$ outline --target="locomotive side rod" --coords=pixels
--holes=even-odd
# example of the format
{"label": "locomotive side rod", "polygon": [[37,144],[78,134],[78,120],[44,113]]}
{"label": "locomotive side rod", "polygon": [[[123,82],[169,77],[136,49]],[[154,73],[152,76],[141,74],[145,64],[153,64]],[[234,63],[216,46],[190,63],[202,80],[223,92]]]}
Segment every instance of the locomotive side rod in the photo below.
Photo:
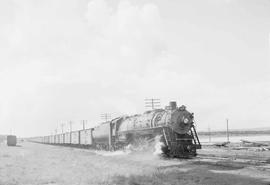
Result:
{"label": "locomotive side rod", "polygon": [[166,134],[164,128],[162,129],[163,131],[163,133],[167,146],[169,146]]}

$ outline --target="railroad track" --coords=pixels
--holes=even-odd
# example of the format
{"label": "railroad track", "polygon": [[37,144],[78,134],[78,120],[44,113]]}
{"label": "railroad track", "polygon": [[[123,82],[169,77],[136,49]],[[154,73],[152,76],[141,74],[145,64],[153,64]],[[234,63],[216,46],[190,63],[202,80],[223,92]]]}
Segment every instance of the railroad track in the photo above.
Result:
{"label": "railroad track", "polygon": [[265,170],[270,171],[270,164],[269,159],[258,158],[260,159],[241,158],[241,156],[236,156],[238,157],[232,156],[218,156],[203,154],[200,155],[197,155],[199,156],[195,159],[199,161],[198,162],[207,164],[216,165],[220,165],[230,167],[241,168],[246,167],[250,167],[265,171]]}

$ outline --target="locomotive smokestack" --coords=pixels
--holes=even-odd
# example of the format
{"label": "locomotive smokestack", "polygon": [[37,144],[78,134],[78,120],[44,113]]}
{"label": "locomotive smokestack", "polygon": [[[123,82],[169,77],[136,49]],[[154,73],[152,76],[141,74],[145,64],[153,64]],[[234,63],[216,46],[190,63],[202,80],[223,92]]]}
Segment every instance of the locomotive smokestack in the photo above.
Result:
{"label": "locomotive smokestack", "polygon": [[175,110],[177,107],[177,103],[175,101],[171,101],[169,104],[169,105],[171,109],[171,110]]}

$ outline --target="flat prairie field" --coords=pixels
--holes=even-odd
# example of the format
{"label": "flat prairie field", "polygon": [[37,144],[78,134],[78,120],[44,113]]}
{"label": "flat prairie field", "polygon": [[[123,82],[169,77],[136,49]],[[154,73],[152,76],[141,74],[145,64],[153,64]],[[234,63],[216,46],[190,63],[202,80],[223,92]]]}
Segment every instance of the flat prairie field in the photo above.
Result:
{"label": "flat prairie field", "polygon": [[[262,185],[270,185],[270,169],[269,167],[270,155],[269,151],[264,152],[262,160],[251,157],[257,155],[253,152],[250,158],[240,156],[249,156],[245,153],[237,153],[222,149],[216,149],[208,148],[200,150],[198,157],[191,159],[167,159],[153,154],[152,150],[137,151],[129,152],[118,151],[114,152],[99,151],[97,152],[93,150],[68,147],[48,145],[27,142],[23,142],[14,147],[9,147],[4,144],[0,144],[0,185],[100,185],[166,185]],[[221,156],[215,156],[212,154],[218,154]]]}

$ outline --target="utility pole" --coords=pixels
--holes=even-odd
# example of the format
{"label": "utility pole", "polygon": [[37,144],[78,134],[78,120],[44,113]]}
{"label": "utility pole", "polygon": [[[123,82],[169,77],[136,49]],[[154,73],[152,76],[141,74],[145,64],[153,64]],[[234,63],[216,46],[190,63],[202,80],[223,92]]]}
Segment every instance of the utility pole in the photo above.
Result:
{"label": "utility pole", "polygon": [[228,124],[229,120],[227,119],[226,118],[227,128],[227,133],[226,131],[227,135],[227,142],[229,142],[229,128]]}
{"label": "utility pole", "polygon": [[209,144],[211,141],[211,130],[209,126],[208,127],[209,139]]}
{"label": "utility pole", "polygon": [[61,123],[61,127],[62,133],[63,135],[63,131],[64,125],[65,124]]}
{"label": "utility pole", "polygon": [[70,145],[72,142],[72,123],[73,125],[72,121],[69,121],[70,131]]}
{"label": "utility pole", "polygon": [[83,130],[85,130],[85,125],[87,124],[87,120],[82,120],[81,123],[83,126]]}
{"label": "utility pole", "polygon": [[145,99],[145,107],[149,107],[153,109],[151,110],[157,109],[155,108],[160,107],[160,99],[156,99],[152,98],[150,99]]}
{"label": "utility pole", "polygon": [[72,131],[72,123],[73,125],[72,121],[69,121],[70,131],[71,133]]}
{"label": "utility pole", "polygon": [[105,120],[105,122],[106,122],[111,119],[111,114],[107,113],[103,113],[102,115],[101,113],[101,119]]}

